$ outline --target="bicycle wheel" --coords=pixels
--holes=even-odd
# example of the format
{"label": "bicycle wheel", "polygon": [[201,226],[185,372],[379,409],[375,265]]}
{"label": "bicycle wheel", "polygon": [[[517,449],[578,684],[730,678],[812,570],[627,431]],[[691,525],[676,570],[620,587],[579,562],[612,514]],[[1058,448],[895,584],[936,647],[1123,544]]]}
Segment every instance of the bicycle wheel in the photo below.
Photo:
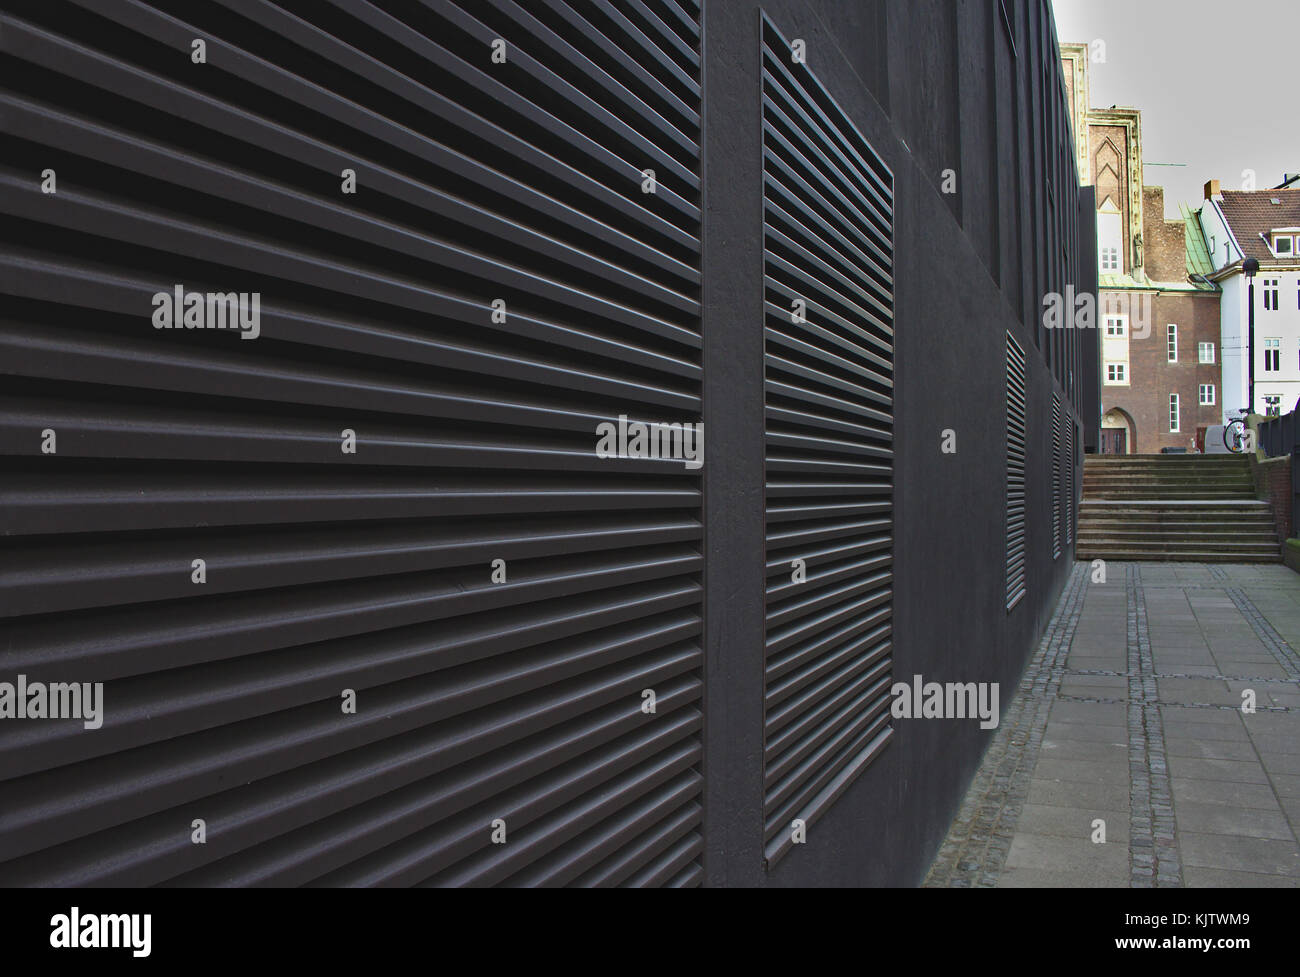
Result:
{"label": "bicycle wheel", "polygon": [[1243,441],[1246,428],[1243,420],[1235,420],[1223,427],[1223,440],[1225,448],[1232,453],[1242,453],[1244,449]]}

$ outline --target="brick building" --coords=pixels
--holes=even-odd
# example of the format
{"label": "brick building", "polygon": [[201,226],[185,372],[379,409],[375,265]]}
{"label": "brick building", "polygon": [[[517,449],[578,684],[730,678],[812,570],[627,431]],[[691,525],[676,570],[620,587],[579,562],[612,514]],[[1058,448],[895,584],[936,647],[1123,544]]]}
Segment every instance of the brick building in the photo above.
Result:
{"label": "brick building", "polygon": [[1163,188],[1144,185],[1140,110],[1133,108],[1096,109],[1089,105],[1089,48],[1082,44],[1062,44],[1062,59],[1071,110],[1080,180],[1096,187],[1098,260],[1100,272],[1099,325],[1101,332],[1102,429],[1100,450],[1104,453],[1156,453],[1167,447],[1195,450],[1197,429],[1221,422],[1220,288],[1208,278],[1214,270],[1198,215],[1180,204],[1180,219],[1166,220]]}

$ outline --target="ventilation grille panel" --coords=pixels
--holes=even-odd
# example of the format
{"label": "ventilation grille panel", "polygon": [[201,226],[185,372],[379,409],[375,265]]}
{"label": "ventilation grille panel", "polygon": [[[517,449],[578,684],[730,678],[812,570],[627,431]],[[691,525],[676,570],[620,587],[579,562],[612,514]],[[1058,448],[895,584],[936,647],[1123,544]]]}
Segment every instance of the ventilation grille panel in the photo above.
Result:
{"label": "ventilation grille panel", "polygon": [[1027,449],[1026,362],[1023,350],[1013,337],[1007,334],[1006,406],[1006,607],[1011,610],[1026,595],[1026,467]]}
{"label": "ventilation grille panel", "polygon": [[767,629],[765,703],[765,844],[769,865],[792,848],[793,821],[811,825],[886,746],[892,733],[890,716],[893,516],[893,182],[887,168],[805,65],[793,62],[790,45],[766,19],[763,30],[763,107],[765,176]]}
{"label": "ventilation grille panel", "polygon": [[[0,101],[11,137],[0,170],[0,209],[11,226],[0,248],[3,485],[0,678],[104,683],[105,723],[93,732],[75,722],[0,723],[0,877],[13,885],[695,885],[701,881],[701,489],[699,473],[678,462],[597,458],[597,425],[620,417],[682,423],[700,420],[700,31],[698,2],[670,0],[570,4],[160,0],[152,4],[12,0],[0,18]],[[185,290],[260,294],[260,337],[151,327],[152,294]],[[42,194],[39,174],[55,169],[58,193]],[[206,820],[207,844],[191,844],[193,819]],[[40,452],[45,428],[57,431],[57,454]],[[206,62],[192,61],[192,39],[205,40]],[[340,708],[345,689],[356,692],[355,714]]]}

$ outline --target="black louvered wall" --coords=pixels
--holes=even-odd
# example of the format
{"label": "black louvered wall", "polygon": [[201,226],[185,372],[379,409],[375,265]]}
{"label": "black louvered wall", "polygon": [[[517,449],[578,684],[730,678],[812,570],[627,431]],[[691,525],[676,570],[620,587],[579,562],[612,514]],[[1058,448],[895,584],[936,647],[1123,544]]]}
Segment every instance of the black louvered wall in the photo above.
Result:
{"label": "black louvered wall", "polygon": [[767,549],[764,789],[764,845],[769,865],[794,845],[793,821],[814,822],[885,747],[892,733],[890,710],[893,515],[893,185],[891,173],[772,24],[764,19],[762,51],[766,318],[766,493]]}
{"label": "black louvered wall", "polygon": [[[990,735],[976,725],[890,722],[892,674],[1013,683],[1070,571],[1080,394],[1071,366],[1096,360],[1095,333],[1061,336],[1038,327],[1038,297],[1094,252],[1089,202],[1078,205],[1065,112],[1046,0],[960,6],[831,0],[0,0],[0,541],[0,682],[104,682],[105,722],[0,720],[0,885],[916,885]],[[708,417],[707,463],[602,457],[600,425],[626,420],[687,425]],[[259,337],[199,328],[155,329],[155,297],[184,292],[259,295]],[[1006,534],[969,533],[953,546],[952,518],[991,519],[1006,504]],[[979,583],[1006,557],[1006,601]],[[933,450],[947,428],[961,433],[960,457]]]}
{"label": "black louvered wall", "polygon": [[[0,209],[13,228],[0,252],[3,502],[0,675],[105,684],[106,721],[94,732],[73,721],[0,726],[0,879],[9,884],[696,884],[701,881],[701,497],[699,473],[677,462],[598,459],[596,425],[622,416],[675,423],[700,420],[700,6],[693,0],[570,2],[351,0],[89,2],[8,2],[0,26],[0,106],[11,141],[0,167]],[[153,328],[151,296],[179,284],[196,291],[261,293],[261,334]],[[206,821],[206,845],[191,843],[193,820]],[[509,844],[492,843],[493,820],[503,819]],[[342,690],[356,690],[356,714],[342,712]],[[206,583],[192,583],[193,560],[206,560]],[[42,193],[43,170],[56,171],[57,192]],[[193,39],[206,41],[206,64],[192,61]],[[356,171],[356,194],[341,192],[346,169]],[[505,560],[506,581],[492,581],[492,561]],[[834,557],[861,564],[862,547]]]}
{"label": "black louvered wall", "polygon": [[1023,349],[1009,333],[1006,339],[1006,604],[1009,611],[1025,596],[1027,587],[1026,562],[1026,466],[1027,456],[1026,363]]}

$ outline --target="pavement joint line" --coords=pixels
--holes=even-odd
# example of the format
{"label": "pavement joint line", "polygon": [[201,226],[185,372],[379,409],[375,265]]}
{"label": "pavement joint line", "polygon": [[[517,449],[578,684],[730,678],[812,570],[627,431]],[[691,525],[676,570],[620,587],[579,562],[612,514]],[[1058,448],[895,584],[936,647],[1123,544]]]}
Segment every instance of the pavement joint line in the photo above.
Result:
{"label": "pavement joint line", "polygon": [[[1127,698],[1112,698],[1084,697],[1063,693],[1057,696],[1057,701],[1074,702],[1084,704],[1115,705],[1133,701]],[[1239,711],[1240,706],[1232,704],[1194,703],[1182,703],[1161,701],[1158,705],[1164,708],[1210,709],[1234,712]],[[1300,714],[1300,708],[1281,706],[1256,706],[1255,713],[1288,713]]]}
{"label": "pavement joint line", "polygon": [[1131,563],[1125,567],[1129,699],[1127,705],[1130,781],[1130,822],[1129,849],[1130,881],[1133,888],[1183,887],[1183,875],[1173,811],[1173,802],[1145,601],[1139,564]]}
{"label": "pavement joint line", "polygon": [[1265,645],[1291,680],[1300,682],[1300,658],[1280,634],[1272,626],[1250,599],[1241,587],[1225,587],[1224,591],[1248,622],[1256,634]]}
{"label": "pavement joint line", "polygon": [[[1287,684],[1293,684],[1296,680],[1280,677],[1243,676],[1227,675],[1220,673],[1211,674],[1195,673],[1172,673],[1156,672],[1155,679],[1189,679],[1217,681],[1257,682]],[[1128,673],[1124,672],[1105,670],[1089,670],[1069,669],[1067,674],[1071,676],[1114,677],[1127,677]]]}

